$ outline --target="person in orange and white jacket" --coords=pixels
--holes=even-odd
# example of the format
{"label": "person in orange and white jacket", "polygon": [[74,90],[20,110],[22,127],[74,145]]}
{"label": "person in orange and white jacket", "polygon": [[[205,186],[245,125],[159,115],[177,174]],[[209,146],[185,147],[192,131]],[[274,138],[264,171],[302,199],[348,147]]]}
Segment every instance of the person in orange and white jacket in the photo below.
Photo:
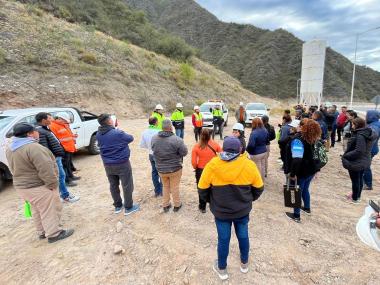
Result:
{"label": "person in orange and white jacket", "polygon": [[203,125],[203,118],[201,113],[200,112],[199,106],[194,106],[194,112],[192,115],[192,122],[194,129],[196,143],[197,142],[200,137]]}
{"label": "person in orange and white jacket", "polygon": [[66,182],[68,186],[74,186],[78,185],[73,181],[78,179],[79,181],[80,177],[74,176],[72,168],[72,158],[73,154],[77,151],[75,144],[75,142],[77,135],[73,134],[70,128],[70,124],[71,120],[69,114],[61,112],[56,115],[56,119],[53,121],[49,127],[50,129],[60,142],[63,147],[65,151],[65,155],[63,159],[63,164],[66,174]]}

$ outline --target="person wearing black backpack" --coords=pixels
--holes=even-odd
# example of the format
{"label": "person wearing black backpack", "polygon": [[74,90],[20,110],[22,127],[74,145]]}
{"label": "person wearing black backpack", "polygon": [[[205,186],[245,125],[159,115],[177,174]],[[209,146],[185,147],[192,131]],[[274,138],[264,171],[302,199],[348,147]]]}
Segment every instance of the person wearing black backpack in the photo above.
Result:
{"label": "person wearing black backpack", "polygon": [[275,130],[273,126],[269,124],[269,117],[265,115],[261,117],[261,119],[264,125],[268,132],[268,139],[266,144],[267,150],[267,154],[265,162],[265,177],[267,177],[268,171],[268,163],[270,152],[270,144],[276,137],[276,135]]}
{"label": "person wearing black backpack", "polygon": [[310,197],[309,186],[316,173],[320,170],[314,158],[314,146],[318,140],[320,140],[322,132],[320,126],[316,121],[309,119],[303,119],[297,129],[298,131],[287,145],[286,150],[286,159],[284,165],[284,172],[293,184],[297,182],[302,192],[302,198],[304,206],[301,208],[294,208],[294,213],[286,212],[286,216],[294,221],[299,223],[301,220],[300,214],[301,210],[307,214],[311,215],[310,202]]}

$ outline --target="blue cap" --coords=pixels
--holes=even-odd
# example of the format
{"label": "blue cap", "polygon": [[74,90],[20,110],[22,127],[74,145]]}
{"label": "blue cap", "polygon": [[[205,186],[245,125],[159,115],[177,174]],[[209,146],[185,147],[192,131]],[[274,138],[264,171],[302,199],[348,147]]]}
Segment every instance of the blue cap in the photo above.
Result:
{"label": "blue cap", "polygon": [[240,153],[241,149],[241,143],[239,139],[233,136],[229,136],[224,138],[223,147],[223,151],[231,153]]}

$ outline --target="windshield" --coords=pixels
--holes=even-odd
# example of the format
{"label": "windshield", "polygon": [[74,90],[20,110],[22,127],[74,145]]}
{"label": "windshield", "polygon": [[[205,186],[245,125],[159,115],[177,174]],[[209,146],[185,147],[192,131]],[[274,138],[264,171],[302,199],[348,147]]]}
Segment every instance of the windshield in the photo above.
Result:
{"label": "windshield", "polygon": [[0,130],[3,130],[14,118],[15,117],[7,116],[0,116]]}
{"label": "windshield", "polygon": [[266,110],[266,106],[264,104],[260,103],[251,103],[253,104],[248,104],[246,108],[246,110]]}
{"label": "windshield", "polygon": [[200,112],[210,112],[210,108],[212,108],[216,105],[212,104],[202,104],[200,107]]}

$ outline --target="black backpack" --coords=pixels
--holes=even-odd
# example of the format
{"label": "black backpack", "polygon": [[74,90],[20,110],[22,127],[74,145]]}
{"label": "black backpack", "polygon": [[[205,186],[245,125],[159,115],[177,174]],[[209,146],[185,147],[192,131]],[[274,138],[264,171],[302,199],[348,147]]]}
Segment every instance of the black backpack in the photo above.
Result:
{"label": "black backpack", "polygon": [[316,169],[319,170],[325,166],[327,164],[328,160],[327,152],[325,147],[321,140],[319,140],[314,144],[313,149],[313,158],[315,165]]}

